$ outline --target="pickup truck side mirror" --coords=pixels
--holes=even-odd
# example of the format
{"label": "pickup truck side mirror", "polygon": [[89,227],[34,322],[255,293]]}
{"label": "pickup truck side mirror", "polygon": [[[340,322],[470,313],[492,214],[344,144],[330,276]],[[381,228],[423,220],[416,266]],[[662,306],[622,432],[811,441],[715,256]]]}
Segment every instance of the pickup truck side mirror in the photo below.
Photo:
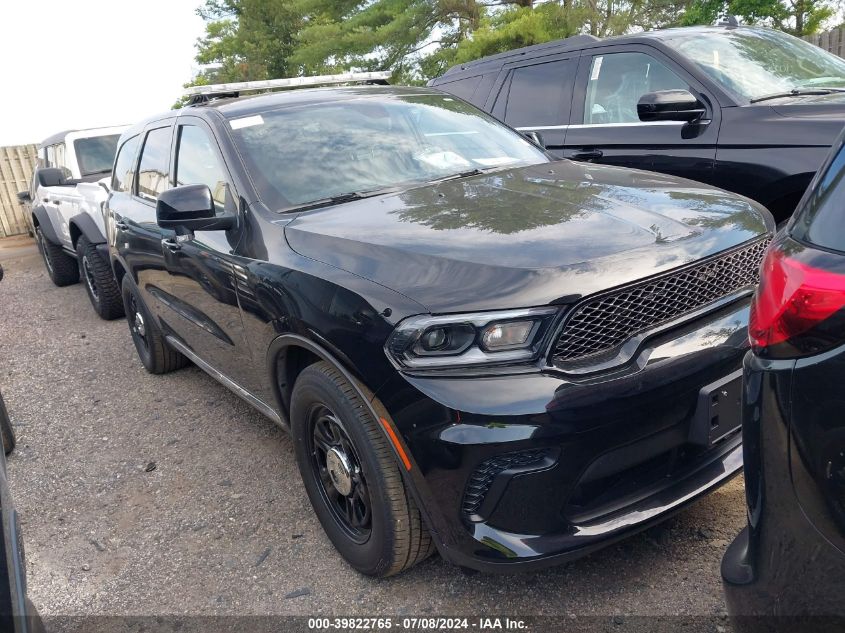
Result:
{"label": "pickup truck side mirror", "polygon": [[702,118],[706,111],[705,107],[690,91],[677,89],[653,92],[644,94],[639,100],[637,107],[638,118],[643,122],[664,121],[672,121],[693,122]]}
{"label": "pickup truck side mirror", "polygon": [[17,193],[17,197],[19,201],[19,202],[24,203],[31,202],[31,196],[29,191],[22,191]]}
{"label": "pickup truck side mirror", "polygon": [[156,206],[157,223],[161,227],[175,230],[179,234],[185,234],[195,231],[226,230],[236,227],[236,217],[229,213],[217,214],[211,191],[207,185],[195,184],[175,187],[164,192],[159,195]]}
{"label": "pickup truck side mirror", "polygon": [[37,171],[37,178],[39,185],[43,187],[70,186],[78,184],[78,181],[68,178],[69,172],[65,169],[49,167],[47,168],[42,168]]}

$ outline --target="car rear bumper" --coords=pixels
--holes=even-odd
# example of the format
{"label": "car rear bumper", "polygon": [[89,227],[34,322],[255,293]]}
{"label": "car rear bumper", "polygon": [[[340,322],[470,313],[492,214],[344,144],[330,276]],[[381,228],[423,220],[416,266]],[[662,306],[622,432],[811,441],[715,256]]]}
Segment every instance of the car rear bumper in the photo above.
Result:
{"label": "car rear bumper", "polygon": [[[721,570],[728,611],[739,631],[810,632],[845,629],[845,554],[820,532],[796,494],[793,479],[800,468],[799,462],[789,460],[796,415],[792,410],[797,397],[794,373],[796,362],[792,360],[765,360],[748,353],[744,363],[743,432],[746,476],[745,480],[748,509],[748,525],[729,546],[722,560]],[[842,374],[827,367],[834,381]],[[838,396],[829,392],[825,397],[829,402]],[[833,427],[837,422],[836,418],[824,421]]]}
{"label": "car rear bumper", "polygon": [[747,297],[692,323],[644,343],[638,355],[626,366],[608,374],[573,377],[557,371],[458,378],[399,376],[376,393],[413,456],[409,480],[442,555],[458,565],[488,571],[509,571],[542,567],[574,559],[657,523],[728,480],[742,469],[741,438],[737,430],[713,443],[701,440],[699,411],[702,386],[714,384],[738,370],[746,347]]}

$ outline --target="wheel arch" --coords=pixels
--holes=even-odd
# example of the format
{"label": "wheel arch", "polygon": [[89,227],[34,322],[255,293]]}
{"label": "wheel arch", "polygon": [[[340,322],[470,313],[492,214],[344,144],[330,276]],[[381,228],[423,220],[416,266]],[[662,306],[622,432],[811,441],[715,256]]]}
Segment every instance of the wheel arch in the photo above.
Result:
{"label": "wheel arch", "polygon": [[324,361],[330,363],[351,385],[377,423],[392,449],[396,464],[429,530],[436,547],[443,556],[447,556],[447,548],[439,534],[445,525],[433,512],[431,504],[426,502],[429,497],[422,475],[389,413],[375,395],[339,358],[344,359],[351,367],[351,362],[339,352],[333,354],[328,347],[299,334],[288,333],[280,335],[271,342],[267,354],[267,364],[278,406],[283,418],[290,424],[290,396],[297,374],[314,362]]}
{"label": "wheel arch", "polygon": [[783,179],[770,189],[768,198],[762,203],[772,214],[776,222],[780,223],[791,216],[807,189],[816,172],[806,172],[792,175]]}
{"label": "wheel arch", "polygon": [[93,244],[101,244],[106,242],[105,238],[97,225],[90,215],[86,213],[82,213],[71,218],[68,223],[72,243],[74,248],[76,248],[79,237],[84,235],[89,242]]}
{"label": "wheel arch", "polygon": [[61,242],[57,235],[48,215],[45,207],[38,205],[32,209],[32,218],[33,226],[40,229],[43,236],[52,243],[56,245],[61,245]]}

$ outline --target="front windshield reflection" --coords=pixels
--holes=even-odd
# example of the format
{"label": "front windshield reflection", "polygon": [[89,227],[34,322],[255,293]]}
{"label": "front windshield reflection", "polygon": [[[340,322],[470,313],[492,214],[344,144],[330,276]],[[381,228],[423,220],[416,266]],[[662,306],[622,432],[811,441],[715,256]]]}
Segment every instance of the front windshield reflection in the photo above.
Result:
{"label": "front windshield reflection", "polygon": [[545,162],[548,157],[522,137],[463,101],[440,94],[423,94],[398,97],[390,94],[282,108],[230,121],[234,136],[263,200],[269,207],[281,210],[332,197],[430,181],[469,171],[484,171]]}
{"label": "front windshield reflection", "polygon": [[736,29],[720,31],[716,33],[694,33],[666,38],[666,44],[682,53],[713,79],[738,96],[751,100],[770,95],[804,89],[823,88],[845,88],[845,61],[814,45],[784,33],[766,29]]}

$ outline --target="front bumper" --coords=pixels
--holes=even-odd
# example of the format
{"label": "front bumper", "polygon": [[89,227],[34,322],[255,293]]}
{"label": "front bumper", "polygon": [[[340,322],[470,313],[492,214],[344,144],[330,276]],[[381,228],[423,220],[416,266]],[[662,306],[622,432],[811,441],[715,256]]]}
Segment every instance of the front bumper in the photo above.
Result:
{"label": "front bumper", "polygon": [[728,480],[742,469],[741,437],[736,431],[712,446],[701,441],[693,426],[701,389],[738,370],[746,347],[747,297],[678,329],[646,341],[629,364],[612,372],[574,377],[555,370],[517,374],[453,378],[398,375],[376,393],[411,452],[413,465],[408,478],[442,555],[456,564],[489,572],[543,567],[574,559],[657,523]]}

